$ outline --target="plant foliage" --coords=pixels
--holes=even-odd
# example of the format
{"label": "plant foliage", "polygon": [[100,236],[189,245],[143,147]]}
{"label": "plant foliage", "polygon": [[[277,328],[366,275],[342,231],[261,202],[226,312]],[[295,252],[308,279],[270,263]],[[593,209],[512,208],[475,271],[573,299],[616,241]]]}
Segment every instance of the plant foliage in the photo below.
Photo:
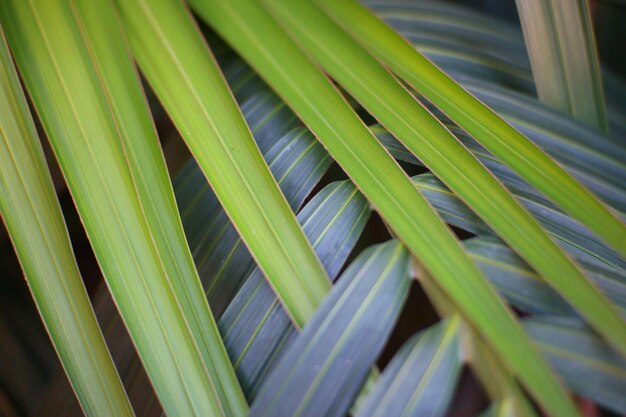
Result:
{"label": "plant foliage", "polygon": [[[189,0],[190,8],[209,25],[201,30],[189,8],[180,0],[10,0],[0,3],[0,20],[9,45],[1,44],[0,92],[0,209],[41,315],[86,415],[133,415],[143,415],[135,397],[124,392],[84,291],[39,143],[8,48],[59,164],[119,314],[99,319],[106,330],[125,324],[130,337],[107,341],[139,354],[122,361],[113,353],[121,375],[137,375],[129,369],[145,369],[154,391],[139,388],[143,378],[124,377],[127,392],[157,397],[166,415],[293,416],[446,416],[465,366],[470,367],[493,402],[485,416],[537,416],[540,412],[563,417],[581,415],[568,390],[618,413],[626,413],[626,259],[626,185],[626,149],[601,130],[624,131],[623,121],[599,93],[602,80],[593,44],[576,56],[591,69],[595,93],[571,90],[571,102],[591,101],[596,111],[561,113],[545,91],[550,85],[539,77],[537,38],[529,39],[528,22],[534,15],[519,1],[525,33],[462,8],[438,2],[370,0],[365,7],[353,1]],[[414,285],[421,286],[442,319],[407,340],[380,373],[377,364]],[[193,157],[171,182],[153,120],[138,71],[168,114]],[[590,25],[560,26],[543,18],[544,32],[574,31],[589,40]],[[570,86],[568,56],[558,68],[544,64]],[[386,229],[373,239],[370,232],[378,220]],[[50,410],[62,396],[46,398]],[[560,49],[559,37],[547,36]]]}

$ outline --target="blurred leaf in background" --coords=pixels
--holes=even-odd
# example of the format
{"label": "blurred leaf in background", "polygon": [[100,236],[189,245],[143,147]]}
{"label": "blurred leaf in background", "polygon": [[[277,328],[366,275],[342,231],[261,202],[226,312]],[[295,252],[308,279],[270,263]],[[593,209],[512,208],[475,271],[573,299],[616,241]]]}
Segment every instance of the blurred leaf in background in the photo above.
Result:
{"label": "blurred leaf in background", "polygon": [[[626,8],[620,2],[452,0],[283,1],[279,0],[165,0],[153,1],[13,0],[0,3],[0,19],[10,47],[2,56],[0,209],[11,238],[0,241],[0,415],[52,417],[90,415],[248,415],[362,416],[539,416],[608,416],[626,414],[625,314],[626,308],[626,136],[624,67],[611,51],[621,42],[614,21]],[[11,239],[66,374],[59,367],[22,282]],[[90,299],[120,377],[115,372],[92,315]],[[25,103],[12,59],[32,101]],[[54,199],[55,185],[63,214]]]}

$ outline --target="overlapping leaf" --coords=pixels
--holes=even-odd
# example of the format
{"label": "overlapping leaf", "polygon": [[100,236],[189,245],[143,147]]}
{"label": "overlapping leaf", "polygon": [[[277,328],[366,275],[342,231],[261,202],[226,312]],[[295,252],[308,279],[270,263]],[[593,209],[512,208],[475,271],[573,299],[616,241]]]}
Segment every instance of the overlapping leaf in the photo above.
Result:
{"label": "overlapping leaf", "polygon": [[117,2],[135,56],[143,72],[191,150],[229,217],[289,312],[299,323],[310,317],[330,286],[328,279],[271,174],[219,70],[189,12],[179,2],[135,0]]}
{"label": "overlapping leaf", "polygon": [[96,66],[96,72],[115,120],[144,213],[164,268],[209,373],[226,414],[231,415],[243,415],[247,410],[247,405],[238,384],[208,305],[186,241],[164,159],[136,72],[124,38],[119,35],[111,36],[109,27],[115,16],[103,20],[101,10],[88,1],[77,5],[81,29],[85,34],[86,44]]}
{"label": "overlapping leaf", "polygon": [[597,51],[594,39],[589,2],[585,0],[565,3],[557,0],[516,0],[517,7],[533,71],[535,82],[540,100],[600,130],[607,131],[606,111]]}
{"label": "overlapping leaf", "polygon": [[[471,256],[503,295],[517,308],[530,313],[572,316],[578,314],[560,296],[540,279],[533,270],[500,241],[489,237],[476,237],[464,242]],[[625,274],[609,266],[598,263],[590,263],[583,259],[579,259],[580,264],[598,287],[621,311],[622,315],[626,317],[626,281]]]}
{"label": "overlapping leaf", "polygon": [[553,366],[572,390],[618,413],[622,414],[626,412],[626,399],[624,395],[624,388],[626,384],[626,361],[623,356],[613,350],[579,320],[556,317],[544,316],[531,318],[524,321],[524,326]]}
{"label": "overlapping leaf", "polygon": [[408,292],[410,280],[408,273],[408,253],[400,243],[392,241],[366,250],[349,267],[313,317],[290,347],[266,381],[251,409],[250,416],[343,416],[347,412],[378,355],[382,349],[400,311]]}
{"label": "overlapping leaf", "polygon": [[[601,196],[615,209],[623,215],[626,211],[626,191],[619,179],[626,175],[626,168],[623,149],[608,141],[606,137],[598,135],[555,114],[536,102],[520,96],[508,90],[496,90],[492,88],[472,89],[483,101],[490,104],[549,153],[592,191]],[[553,206],[545,197],[531,188],[527,183],[481,146],[463,131],[454,125],[449,125],[450,129],[502,183],[515,193],[530,194],[544,201],[546,206]],[[371,129],[386,147],[394,150],[405,162],[414,163],[405,156],[408,152],[393,136],[381,127],[376,126]]]}
{"label": "overlapping leaf", "polygon": [[5,2],[2,6],[2,20],[7,29],[17,61],[52,144],[107,282],[163,405],[169,415],[222,414],[241,414],[247,407],[206,302],[185,245],[159,147],[132,62],[128,54],[113,6],[107,0],[95,2]]}
{"label": "overlapping leaf", "polygon": [[[540,197],[536,198],[533,194],[517,195],[520,200],[556,240],[561,245],[577,259],[591,263],[600,263],[622,272],[626,267],[626,261],[600,241],[585,228],[571,218],[548,205]],[[413,178],[414,182],[423,192],[434,206],[439,209],[443,218],[452,225],[457,226],[476,234],[493,234],[485,224],[462,203],[462,201],[451,192],[439,181],[430,174],[422,174]]]}
{"label": "overlapping leaf", "polygon": [[[548,408],[561,415],[576,415],[576,411],[560,385],[552,375],[495,292],[465,254],[458,242],[445,226],[395,163],[365,127],[327,79],[256,2],[246,0],[234,1],[199,1],[190,2],[196,11],[232,46],[237,50],[295,111],[364,194],[410,251],[414,254],[461,307],[462,312],[472,320],[506,360],[509,366],[514,366],[519,375]],[[500,337],[504,332],[510,336],[505,339]]]}
{"label": "overlapping leaf", "polygon": [[[242,288],[233,300],[219,322],[219,326],[243,387],[249,399],[253,400],[258,390],[265,382],[269,373],[286,350],[297,334],[296,330],[258,269],[248,276]],[[305,206],[298,216],[304,230],[317,252],[331,279],[335,280],[341,268],[357,241],[369,216],[370,211],[367,202],[350,182],[344,181],[327,185]]]}
{"label": "overlapping leaf", "polygon": [[[220,280],[208,294],[212,309],[219,318],[236,293],[233,286],[226,286],[232,282],[242,283],[255,268],[255,263],[223,211],[197,164],[193,160],[175,177],[174,188],[182,214],[187,235],[204,284],[208,286],[212,282]],[[266,152],[285,143],[287,137],[293,137],[290,131],[301,132],[301,128],[296,128],[295,117],[240,59],[232,60],[224,59],[225,77],[235,84],[243,77],[247,85],[243,95],[240,89],[234,89],[235,95],[243,100],[242,109],[261,148]],[[268,163],[291,206],[298,207],[323,174],[323,170],[330,164],[330,157],[308,133],[297,136],[300,142],[306,141],[310,146],[296,146],[282,152],[275,152]],[[330,269],[335,275],[359,235],[368,210],[358,215],[351,209],[355,203],[364,208],[368,206],[360,194],[352,192],[351,204],[344,208],[341,198],[326,202],[327,210],[315,210],[318,219],[312,222],[316,230],[322,232],[317,227],[321,222],[324,226],[338,223],[337,227],[323,228],[326,239],[322,239],[327,254],[321,259],[326,265],[329,258],[335,258]],[[141,365],[135,356],[133,361],[124,360],[120,370],[125,377],[130,392],[151,394],[150,390],[145,390],[145,378],[137,377],[137,370]],[[130,340],[124,339],[123,335],[116,335],[115,343],[121,344],[120,350],[127,353],[133,350]],[[216,224],[231,231],[221,234],[212,232]],[[103,322],[107,329],[120,328],[120,324]],[[142,411],[154,412],[154,408],[145,407],[136,410],[140,416]],[[336,243],[345,239],[346,249],[338,249]],[[65,390],[55,396],[73,396],[71,391]],[[290,329],[291,323],[280,306],[276,309],[281,311]],[[157,399],[145,398],[140,404],[149,404]],[[270,289],[268,295],[272,301],[277,299]],[[118,315],[107,315],[115,320],[120,320]],[[337,212],[352,213],[336,217]],[[350,233],[347,237],[342,231],[350,229]],[[357,226],[350,219],[357,218]],[[240,365],[239,372],[245,372]],[[230,255],[235,249],[236,255]],[[342,191],[339,195],[347,195]]]}
{"label": "overlapping leaf", "polygon": [[[219,318],[247,276],[255,267],[253,259],[213,193],[207,184],[204,176],[195,162],[190,162],[176,179],[175,187],[178,201],[181,208],[183,221],[199,272],[212,310]],[[298,127],[293,113],[254,76],[255,80],[247,78],[249,83],[254,86],[255,93],[244,101],[241,107],[257,143],[290,206],[295,209],[299,207],[331,163],[331,159],[311,134]],[[236,83],[234,72],[226,69],[225,75]],[[233,91],[237,97],[241,90],[237,88]],[[248,67],[243,73],[253,75]]]}
{"label": "overlapping leaf", "polygon": [[456,316],[419,333],[411,338],[393,358],[357,413],[356,417],[395,417],[444,416],[453,397],[462,364],[460,354],[460,318]]}
{"label": "overlapping leaf", "polygon": [[363,3],[373,10],[377,15],[413,44],[418,45],[421,52],[458,82],[495,82],[535,96],[536,92],[522,33],[498,19],[492,18],[473,9],[456,4],[429,0],[407,1],[365,0]]}
{"label": "overlapping leaf", "polygon": [[381,64],[311,2],[288,2],[281,0],[264,0],[263,3],[276,19],[307,52],[343,87],[392,133],[442,181],[447,185],[480,217],[551,285],[578,309],[580,313],[608,340],[616,346],[626,345],[626,326],[615,310],[588,280],[583,273],[548,236],[534,219],[511,195],[450,132],[419,103],[410,94]]}
{"label": "overlapping leaf", "polygon": [[[258,269],[254,270],[254,263],[225,217],[197,165],[191,162],[177,177],[175,186],[185,225],[204,283],[216,289],[207,293],[214,313],[220,317],[224,308],[230,304],[219,324],[246,396],[251,400],[287,346],[286,341],[295,338],[296,330]],[[241,108],[259,146],[292,208],[298,208],[330,163],[328,155],[309,133],[304,133],[302,128],[293,128],[294,116],[240,59],[218,55],[236,97],[243,102]],[[326,186],[308,203],[298,216],[309,239],[313,244],[330,277],[334,280],[360,235],[369,214],[369,205],[349,182]],[[295,136],[304,146],[287,147],[283,144]],[[234,281],[244,285],[236,294],[232,292]],[[224,228],[231,228],[232,232],[215,233]]]}
{"label": "overlapping leaf", "polygon": [[[319,0],[321,7],[374,55],[406,81],[421,94],[450,117],[485,147],[536,188],[544,193],[575,218],[581,221],[610,244],[622,255],[626,255],[626,226],[601,202],[569,175],[536,146],[461,87],[424,57],[405,40],[366,9],[352,0],[333,1]],[[616,343],[617,347],[625,345]]]}
{"label": "overlapping leaf", "polygon": [[[501,358],[495,351],[476,330],[470,322],[462,321],[462,333],[461,354],[466,362],[471,366],[476,376],[491,399],[495,401],[506,399],[510,400],[512,408],[519,417],[536,417],[537,413],[522,390],[513,373],[506,367]],[[419,265],[415,265],[413,271],[431,301],[433,306],[441,316],[451,318],[458,317],[458,308],[455,304],[442,290],[427,272],[422,270]]]}
{"label": "overlapping leaf", "polygon": [[3,34],[0,28],[0,213],[15,247],[35,302],[59,357],[84,411],[90,416],[133,416],[133,412],[97,323],[74,257],[61,211],[40,143]]}
{"label": "overlapping leaf", "polygon": [[[536,91],[524,40],[521,30],[498,19],[460,5],[429,0],[409,1],[364,0],[364,3],[386,22],[414,45],[429,59],[466,88],[478,85],[490,85],[497,84],[535,98]],[[622,141],[625,123],[623,102],[626,92],[624,84],[616,75],[606,68],[602,68],[602,80],[607,101],[611,140],[618,143]],[[585,126],[570,119],[572,125]],[[551,110],[548,106],[541,106]]]}

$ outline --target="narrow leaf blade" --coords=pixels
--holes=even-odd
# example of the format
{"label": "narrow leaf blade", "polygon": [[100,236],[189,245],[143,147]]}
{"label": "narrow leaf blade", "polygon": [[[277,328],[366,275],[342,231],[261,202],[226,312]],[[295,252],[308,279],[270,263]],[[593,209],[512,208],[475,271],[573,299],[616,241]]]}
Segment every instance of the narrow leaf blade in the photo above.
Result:
{"label": "narrow leaf blade", "polygon": [[347,412],[391,331],[408,293],[410,279],[408,273],[408,252],[397,242],[392,241],[367,250],[355,260],[341,278],[314,316],[288,350],[268,379],[251,408],[251,416],[343,416]]}
{"label": "narrow leaf blade", "polygon": [[[60,1],[30,1],[4,1],[0,5],[0,18],[18,65],[58,160],[107,283],[165,410],[170,416],[223,415],[223,409],[163,266],[142,208],[114,118],[96,74],[97,70],[89,56],[89,51],[80,27],[81,21],[74,4]],[[105,1],[93,6],[110,7]]]}
{"label": "narrow leaf blade", "polygon": [[460,354],[460,318],[456,316],[415,335],[406,343],[387,366],[381,377],[356,415],[358,417],[373,416],[380,417],[417,417],[426,415],[434,417],[444,417],[452,400],[462,365]]}
{"label": "narrow leaf blade", "polygon": [[348,32],[360,42],[375,56],[406,81],[418,92],[453,119],[458,125],[467,131],[479,142],[528,182],[553,200],[567,212],[586,225],[626,257],[626,226],[618,217],[536,146],[532,144],[522,135],[456,83],[424,57],[405,40],[357,2],[352,0],[331,1],[317,0],[319,5]]}
{"label": "narrow leaf blade", "polygon": [[538,0],[516,0],[517,7],[531,63],[536,86],[540,100],[573,116],[579,120],[602,131],[607,131],[608,125],[597,50],[595,45],[588,0],[565,1],[557,0],[542,1]]}
{"label": "narrow leaf blade", "polygon": [[[297,334],[297,329],[290,321],[270,287],[262,278],[258,269],[248,276],[245,283],[225,312],[219,323],[227,347],[248,398],[252,401],[267,379],[269,373],[284,354]],[[337,278],[340,269],[355,246],[369,216],[370,212],[367,202],[349,181],[328,184],[303,208],[298,217],[308,238],[312,241],[318,255],[333,281]]]}
{"label": "narrow leaf blade", "polygon": [[626,412],[626,399],[623,394],[626,383],[626,360],[595,335],[591,330],[578,320],[546,316],[540,316],[524,320],[524,326],[552,365],[571,389],[582,396],[589,398],[621,415]]}
{"label": "narrow leaf blade", "polygon": [[133,63],[113,9],[107,0],[96,3],[91,0],[79,0],[75,2],[77,19],[101,85],[116,123],[137,191],[157,249],[168,277],[219,397],[226,414],[234,416],[243,416],[249,410],[210,310],[184,234],[174,195],[157,134]]}
{"label": "narrow leaf blade", "polygon": [[133,416],[133,412],[110,355],[97,322],[74,257],[60,208],[30,113],[11,59],[4,35],[0,28],[0,214],[6,226],[19,258],[29,287],[52,342],[83,409],[87,415],[100,416],[114,415]]}
{"label": "narrow leaf blade", "polygon": [[[612,306],[555,242],[550,239],[535,220],[476,158],[385,69],[381,64],[312,3],[277,0],[264,0],[263,4],[275,15],[276,19],[309,54],[357,100],[404,144],[438,177],[445,183],[479,216],[550,284],[561,294],[608,340],[615,346],[626,351],[626,324]],[[528,146],[534,146],[529,140]]]}
{"label": "narrow leaf blade", "polygon": [[134,0],[117,2],[135,56],[143,72],[171,116],[201,167],[219,200],[258,263],[296,321],[303,323],[310,317],[330,286],[328,279],[271,174],[216,64],[189,13],[180,2]]}
{"label": "narrow leaf blade", "polygon": [[[406,175],[365,127],[345,101],[319,70],[256,2],[246,0],[232,1],[214,1],[194,0],[191,4],[202,17],[244,57],[294,110],[323,144],[381,215],[390,227],[460,307],[462,313],[473,321],[509,366],[514,367],[530,388],[555,415],[572,416],[578,413],[537,352],[491,286],[465,254],[457,240],[434,213],[422,196],[407,180]],[[504,332],[510,336],[505,339],[500,337]]]}

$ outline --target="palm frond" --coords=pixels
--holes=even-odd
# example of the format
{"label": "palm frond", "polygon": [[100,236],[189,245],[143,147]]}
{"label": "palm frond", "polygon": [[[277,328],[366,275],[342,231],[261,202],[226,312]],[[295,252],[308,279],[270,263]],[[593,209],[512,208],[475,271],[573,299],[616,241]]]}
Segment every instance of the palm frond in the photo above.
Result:
{"label": "palm frond", "polygon": [[[146,186],[143,179],[136,181],[138,166],[128,162],[135,155],[132,150],[126,151],[125,135],[135,132],[148,141],[156,139],[144,130],[152,127],[146,113],[121,111],[124,107],[145,106],[138,85],[139,81],[128,56],[108,61],[117,54],[125,55],[122,35],[113,7],[108,1],[67,3],[59,1],[51,2],[2,2],[0,17],[15,58],[58,160],[108,285],[164,407],[170,415],[223,414],[223,407],[180,304],[164,262],[171,260],[162,254],[163,246],[155,245],[155,217],[148,218],[136,187]],[[114,104],[110,88],[127,90],[114,96],[128,99],[128,103]],[[161,156],[157,154],[151,167],[165,170],[164,164],[156,162]],[[146,181],[168,177],[163,173]],[[221,340],[213,339],[214,346],[220,346]],[[231,368],[222,359],[220,367]],[[85,25],[93,19],[95,24]]]}
{"label": "palm frond", "polygon": [[[525,336],[511,314],[479,271],[466,255],[456,239],[416,189],[408,182],[406,176],[373,137],[326,78],[268,14],[255,2],[193,1],[192,6],[219,33],[269,82],[294,110],[311,130],[374,206],[397,236],[422,263],[461,307],[462,313],[470,318],[497,348],[497,352],[515,369],[547,407],[566,415],[575,415],[576,411],[563,390]],[[378,177],[375,172],[384,172],[385,184]],[[497,336],[504,333],[510,335],[506,340]],[[624,326],[621,321],[615,317],[616,326]],[[457,280],[457,276],[465,276],[463,281]],[[613,333],[608,337],[621,338]]]}
{"label": "palm frond", "polygon": [[590,399],[617,413],[623,413],[626,408],[626,401],[623,396],[623,392],[626,381],[626,360],[600,340],[594,332],[577,319],[569,318],[545,316],[538,316],[524,320],[524,326],[549,361],[572,390],[582,396]]}
{"label": "palm frond", "polygon": [[[0,15],[25,80],[64,170],[82,164],[84,178],[69,177],[69,185],[91,238],[98,256],[116,301],[130,283],[146,282],[145,293],[133,291],[119,307],[125,321],[142,312],[142,302],[154,292],[167,291],[165,310],[152,312],[166,318],[168,334],[156,334],[156,319],[143,321],[151,340],[177,342],[178,350],[146,349],[148,338],[135,344],[159,396],[157,401],[107,291],[96,296],[96,311],[136,412],[143,417],[160,415],[159,400],[169,415],[244,415],[249,401],[254,415],[394,415],[444,414],[453,399],[462,368],[468,367],[493,404],[483,415],[537,417],[539,411],[527,396],[533,393],[542,411],[558,415],[579,415],[560,385],[617,413],[626,412],[621,396],[626,366],[621,355],[583,323],[579,312],[517,253],[521,247],[507,246],[506,231],[479,202],[465,198],[476,184],[513,202],[513,218],[522,219],[529,214],[554,241],[608,299],[601,301],[624,316],[626,305],[626,262],[619,250],[552,203],[551,199],[508,166],[502,155],[481,145],[441,103],[401,84],[310,2],[192,0],[192,7],[252,65],[252,69],[206,27],[206,41],[181,2],[118,1],[122,19],[112,18],[109,0],[63,2],[65,13],[54,11],[54,3],[12,1],[0,4]],[[626,151],[617,139],[625,126],[619,112],[620,88],[607,89],[611,138],[534,99],[535,87],[521,30],[445,2],[368,0],[373,10],[427,57],[602,200],[620,223],[626,212],[626,190],[620,178],[626,174]],[[258,254],[290,252],[255,236],[252,229],[237,233],[248,220],[235,217],[241,184],[257,184],[258,176],[265,189],[251,190],[245,202],[260,196],[282,201],[275,212],[301,239],[297,252],[314,261],[327,286],[304,310],[272,289],[280,275],[263,276],[275,259],[268,256],[257,265]],[[173,181],[180,220],[154,128],[120,28],[127,30],[139,66],[195,156]],[[410,285],[423,288],[442,320],[412,337],[379,375],[374,365],[401,311]],[[406,121],[427,127],[436,141],[454,140],[450,155],[463,151],[465,181],[486,176],[492,180],[461,185],[412,138],[422,131],[397,128]],[[39,415],[81,415],[70,389],[55,383]],[[106,251],[151,253],[146,271],[114,269]],[[111,215],[90,213],[89,199],[110,208],[126,207],[119,218],[141,226],[122,230]],[[62,81],[80,105],[73,119],[56,86]],[[119,201],[102,202],[89,193],[88,186],[111,194],[123,182]],[[50,21],[41,21],[44,37],[24,24],[44,10]],[[92,143],[104,151],[88,158],[67,151]],[[170,366],[167,380],[154,373],[180,356],[185,374]],[[359,91],[358,79],[375,79],[376,96]],[[498,297],[502,297],[525,318],[518,321],[507,314]],[[112,178],[113,185],[88,175],[94,166]],[[122,248],[118,234],[143,232]],[[394,119],[389,114],[399,102],[411,110]],[[317,67],[313,59],[338,81],[339,91]],[[362,64],[359,68],[341,68],[347,56]],[[56,65],[63,68],[54,80],[44,76]],[[327,11],[347,3],[317,2]],[[137,343],[140,326],[130,326],[131,338]],[[248,204],[246,217],[264,215]],[[55,53],[42,53],[44,39]],[[336,40],[339,53],[326,50]],[[154,117],[167,117],[155,105]],[[205,129],[212,124],[233,129]],[[88,137],[76,133],[84,124]],[[389,130],[371,123],[378,118]],[[189,245],[182,241],[181,222]],[[610,76],[603,82],[619,86]],[[312,33],[311,22],[323,33]],[[437,269],[450,262],[452,269]]]}
{"label": "palm frond", "polygon": [[563,2],[558,0],[543,1],[529,0],[516,0],[518,10],[529,54],[538,95],[540,100],[601,131],[606,131],[608,127],[603,90],[588,1]]}
{"label": "palm frond", "polygon": [[[589,227],[622,254],[626,255],[626,225],[599,200],[536,146],[430,62],[405,40],[365,8],[352,0],[337,1],[319,1],[320,6],[348,32],[366,46],[368,50],[436,106],[452,118],[455,122],[523,178],[554,201],[566,211]],[[614,344],[618,349],[626,344],[615,340]]]}
{"label": "palm frond", "polygon": [[348,268],[310,321],[286,351],[260,391],[251,408],[250,416],[274,416],[279,415],[302,416],[344,416],[348,411],[371,367],[383,348],[408,294],[410,279],[408,272],[408,253],[399,242],[392,241],[365,250]]}
{"label": "palm frond", "polygon": [[0,27],[0,214],[8,230],[24,271],[27,282],[51,340],[85,413],[100,416],[112,415],[133,416],[133,412],[97,323],[75,259],[59,204],[31,116],[14,67],[3,32]]}
{"label": "palm frond", "polygon": [[374,117],[385,126],[442,181],[450,187],[475,213],[489,224],[493,230],[526,260],[545,280],[562,294],[609,340],[617,333],[623,334],[624,341],[612,340],[616,346],[626,341],[626,326],[613,308],[608,305],[605,299],[587,279],[583,273],[548,236],[534,219],[455,137],[405,90],[381,64],[320,10],[310,3],[301,4],[266,0],[267,8],[303,48]]}
{"label": "palm frond", "polygon": [[460,354],[460,318],[456,316],[423,331],[414,336],[401,348],[387,367],[356,415],[358,417],[373,416],[416,416],[428,415],[434,417],[441,417],[445,416],[456,387],[462,366]]}
{"label": "palm frond", "polygon": [[191,150],[229,217],[291,315],[299,322],[303,322],[311,315],[330,287],[328,279],[271,174],[219,70],[190,14],[180,2],[135,0],[117,2],[135,56],[143,72]]}

